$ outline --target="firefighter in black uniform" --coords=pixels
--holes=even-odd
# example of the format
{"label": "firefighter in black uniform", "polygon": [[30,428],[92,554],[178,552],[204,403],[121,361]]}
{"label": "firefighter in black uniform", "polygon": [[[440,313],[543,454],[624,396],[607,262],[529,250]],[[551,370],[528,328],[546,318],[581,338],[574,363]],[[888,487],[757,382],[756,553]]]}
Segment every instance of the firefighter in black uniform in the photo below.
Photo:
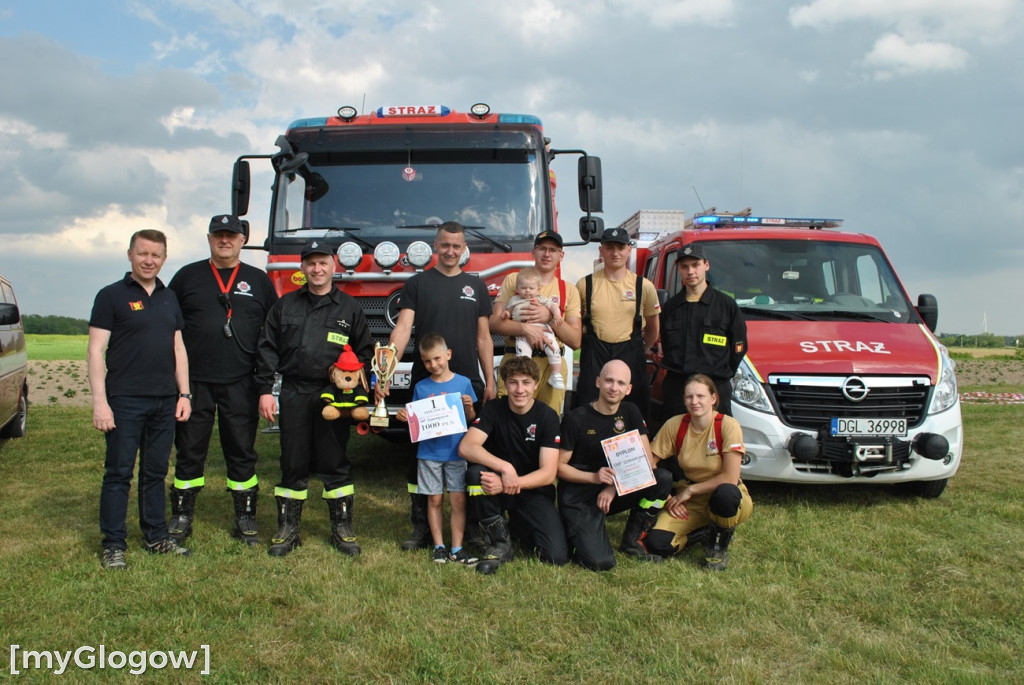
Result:
{"label": "firefighter in black uniform", "polygon": [[709,285],[705,278],[710,266],[700,243],[684,246],[676,263],[684,288],[665,303],[660,314],[662,365],[667,370],[662,387],[663,405],[661,418],[663,422],[674,416],[684,413],[683,392],[686,379],[697,372],[712,377],[718,389],[718,412],[731,416],[731,381],[747,350],[746,324],[742,313],[733,299]]}
{"label": "firefighter in black uniform", "polygon": [[[586,568],[597,571],[610,570],[616,563],[605,525],[606,517],[626,510],[630,510],[620,549],[624,553],[644,561],[662,561],[663,557],[647,553],[640,543],[641,536],[650,529],[671,493],[673,480],[671,472],[657,466],[649,443],[646,424],[637,406],[623,401],[632,388],[629,365],[614,359],[603,366],[597,381],[599,393],[597,400],[571,411],[563,418],[558,473],[558,507],[575,561]],[[602,440],[633,431],[637,431],[654,473],[655,484],[622,496],[617,495],[613,470],[609,467],[602,446]]]}
{"label": "firefighter in black uniform", "polygon": [[247,225],[233,215],[217,215],[211,219],[208,236],[211,257],[183,266],[167,286],[176,293],[185,321],[183,340],[188,353],[192,411],[189,421],[178,424],[175,438],[176,454],[174,482],[170,489],[171,511],[169,534],[180,544],[191,534],[196,498],[205,485],[204,471],[216,414],[227,473],[226,487],[234,499],[235,523],[232,534],[252,546],[258,545],[256,514],[258,483],[256,468],[258,455],[253,444],[258,426],[258,396],[254,381],[256,347],[266,316],[278,296],[265,270],[240,262],[241,249],[247,238]]}
{"label": "firefighter in black uniform", "polygon": [[[537,364],[530,357],[511,357],[500,366],[499,373],[508,393],[506,397],[487,402],[459,445],[459,454],[470,463],[466,477],[468,500],[485,538],[483,553],[476,570],[484,574],[494,573],[500,565],[512,559],[511,536],[515,536],[528,550],[535,551],[543,562],[559,565],[567,563],[569,558],[563,526],[556,510],[554,481],[557,473],[559,434],[558,416],[550,407],[533,399],[540,374]],[[509,510],[509,522],[505,521],[504,510]]]}
{"label": "firefighter in black uniform", "polygon": [[353,298],[333,286],[335,261],[332,249],[322,240],[310,240],[301,251],[301,270],[307,280],[303,287],[282,297],[269,312],[258,347],[256,380],[260,393],[259,408],[261,416],[273,422],[277,404],[271,392],[276,371],[283,377],[280,396],[281,480],[276,489],[279,529],[271,541],[269,552],[272,556],[284,556],[301,544],[299,526],[310,474],[316,474],[323,482],[323,498],[327,501],[331,519],[331,544],[341,552],[355,557],[360,551],[352,528],[352,509],[354,490],[346,450],[351,424],[348,420],[327,421],[322,415],[323,402],[320,397],[329,369],[348,344],[365,365],[373,354],[371,338],[362,310]]}

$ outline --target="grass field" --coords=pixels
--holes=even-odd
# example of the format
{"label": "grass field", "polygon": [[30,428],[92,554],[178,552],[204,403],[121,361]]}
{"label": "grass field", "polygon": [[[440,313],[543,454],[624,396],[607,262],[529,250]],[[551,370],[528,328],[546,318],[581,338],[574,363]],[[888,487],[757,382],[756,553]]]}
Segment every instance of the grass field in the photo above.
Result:
{"label": "grass field", "polygon": [[[270,559],[264,549],[247,550],[229,537],[231,510],[220,453],[214,450],[201,496],[192,558],[152,557],[141,552],[133,492],[129,518],[129,571],[104,574],[98,563],[97,503],[102,470],[103,440],[91,427],[88,408],[35,407],[25,438],[0,445],[0,642],[25,650],[74,650],[81,646],[119,650],[193,650],[209,644],[213,682],[373,681],[574,682],[1013,682],[1024,678],[1024,598],[1019,588],[1024,559],[1024,475],[1016,447],[1024,441],[1021,406],[965,406],[968,442],[964,464],[941,498],[931,501],[899,496],[886,486],[816,487],[750,484],[756,514],[738,530],[727,573],[701,572],[692,556],[653,566],[620,557],[618,568],[600,576],[576,567],[551,568],[531,560],[518,560],[489,578],[452,565],[434,566],[423,553],[402,553],[396,546],[408,530],[400,449],[373,438],[353,438],[356,485],[355,523],[364,552],[357,560],[345,559],[329,547],[327,510],[313,485],[303,521],[304,546],[285,559]],[[264,540],[276,527],[269,489],[277,474],[275,436],[261,435],[259,473],[265,479],[259,519]],[[148,675],[162,681],[200,681],[199,674],[149,670]],[[622,533],[622,515],[609,523],[614,540]],[[126,668],[89,674],[114,679]],[[85,672],[71,668],[71,681],[82,680]],[[40,681],[43,674],[27,672],[20,677]],[[0,666],[0,673],[10,674],[9,656]]]}
{"label": "grass field", "polygon": [[25,336],[29,360],[86,360],[88,336],[84,335],[46,335],[30,334]]}

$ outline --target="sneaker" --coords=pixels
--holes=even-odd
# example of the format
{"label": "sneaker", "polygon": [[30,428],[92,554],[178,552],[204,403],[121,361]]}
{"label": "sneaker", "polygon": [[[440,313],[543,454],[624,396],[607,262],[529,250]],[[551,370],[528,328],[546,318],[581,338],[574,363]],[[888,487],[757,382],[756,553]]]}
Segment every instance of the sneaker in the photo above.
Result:
{"label": "sneaker", "polygon": [[438,546],[433,549],[432,558],[433,562],[437,564],[445,564],[449,559],[449,554],[447,548],[443,546]]}
{"label": "sneaker", "polygon": [[113,548],[104,548],[102,556],[101,565],[104,570],[125,570],[127,567],[124,550]]}
{"label": "sneaker", "polygon": [[458,563],[467,566],[475,566],[479,560],[468,552],[464,546],[456,552],[449,554],[449,560],[454,563]]}
{"label": "sneaker", "polygon": [[152,543],[145,543],[145,550],[154,554],[170,554],[182,556],[189,556],[193,552],[187,548],[182,546],[169,537]]}
{"label": "sneaker", "polygon": [[555,389],[562,390],[566,389],[564,378],[560,372],[550,374],[548,381],[548,384]]}

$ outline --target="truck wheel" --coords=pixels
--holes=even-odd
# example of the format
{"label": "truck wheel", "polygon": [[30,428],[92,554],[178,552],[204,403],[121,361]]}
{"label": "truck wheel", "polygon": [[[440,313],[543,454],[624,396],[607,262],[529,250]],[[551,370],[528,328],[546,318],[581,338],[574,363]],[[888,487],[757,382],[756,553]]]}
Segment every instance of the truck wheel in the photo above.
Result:
{"label": "truck wheel", "polygon": [[943,493],[948,483],[948,479],[939,479],[941,480],[924,481],[920,481],[898,484],[896,490],[902,494],[930,499],[936,499]]}
{"label": "truck wheel", "polygon": [[15,415],[10,422],[0,432],[0,437],[6,438],[17,438],[24,437],[27,431],[27,409],[28,411],[27,387],[24,387],[20,397],[17,410]]}

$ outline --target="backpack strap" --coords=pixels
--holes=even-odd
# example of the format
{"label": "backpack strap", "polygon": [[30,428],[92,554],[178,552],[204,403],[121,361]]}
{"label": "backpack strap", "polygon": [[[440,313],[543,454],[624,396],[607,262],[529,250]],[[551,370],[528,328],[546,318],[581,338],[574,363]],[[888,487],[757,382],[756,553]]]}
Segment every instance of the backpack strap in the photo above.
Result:
{"label": "backpack strap", "polygon": [[560,312],[564,319],[566,308],[566,284],[564,280],[559,278],[558,280],[559,290],[559,304]]}
{"label": "backpack strap", "polygon": [[637,274],[636,279],[637,294],[636,297],[636,311],[634,319],[633,332],[633,337],[639,337],[642,333],[643,324],[642,309],[642,303],[643,285],[644,279],[641,275]]}
{"label": "backpack strap", "polygon": [[592,294],[593,288],[593,274],[587,274],[584,281],[585,285],[585,311],[582,322],[585,331],[592,332],[591,323]]}
{"label": "backpack strap", "polygon": [[[684,438],[689,429],[690,423],[690,416],[688,413],[683,415],[676,437],[676,456],[681,449]],[[714,432],[719,456],[723,451],[722,449],[723,445],[722,424],[724,415],[717,412],[714,419]]]}

